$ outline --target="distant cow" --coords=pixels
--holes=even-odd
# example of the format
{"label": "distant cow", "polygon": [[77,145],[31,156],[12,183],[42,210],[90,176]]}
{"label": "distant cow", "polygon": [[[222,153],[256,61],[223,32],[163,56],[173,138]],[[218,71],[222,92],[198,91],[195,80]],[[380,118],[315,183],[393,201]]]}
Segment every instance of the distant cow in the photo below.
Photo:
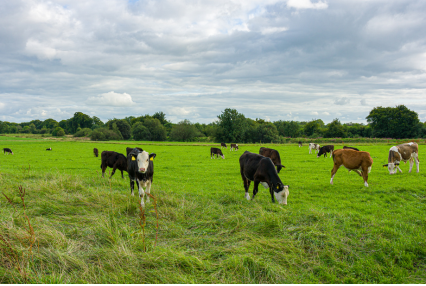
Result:
{"label": "distant cow", "polygon": [[221,150],[222,148],[222,147],[227,148],[227,147],[226,143],[221,143]]}
{"label": "distant cow", "polygon": [[344,146],[343,149],[351,149],[357,151],[361,151],[359,149],[352,147]]}
{"label": "distant cow", "polygon": [[363,177],[364,181],[366,187],[368,187],[368,173],[370,173],[373,160],[368,152],[351,150],[352,149],[338,149],[333,152],[332,155],[334,163],[334,166],[331,172],[331,177],[330,184],[333,184],[333,179],[337,171],[342,165],[350,171],[352,170],[359,174],[359,175]]}
{"label": "distant cow", "polygon": [[13,153],[11,149],[9,148],[3,148],[4,154],[8,153],[6,154],[12,154],[13,156]]}
{"label": "distant cow", "polygon": [[51,146],[50,148],[46,149],[46,151],[51,151],[52,150]]}
{"label": "distant cow", "polygon": [[327,157],[327,153],[330,153],[330,159],[331,157],[331,156],[334,150],[334,145],[328,145],[321,147],[317,155],[317,159],[318,158],[322,155],[324,155],[325,159]]}
{"label": "distant cow", "polygon": [[300,140],[298,143],[299,148],[302,147],[302,142]]}
{"label": "distant cow", "polygon": [[110,178],[113,176],[116,170],[117,169],[121,171],[122,178],[124,179],[123,172],[123,171],[127,171],[127,160],[125,156],[123,154],[112,151],[103,151],[101,154],[101,158],[102,162],[101,165],[102,173],[102,177],[104,177],[104,174],[107,167],[113,168]]}
{"label": "distant cow", "polygon": [[[127,147],[126,148],[126,153],[128,157],[128,154],[135,148]],[[138,147],[134,147],[141,152],[143,151],[143,149]]]}
{"label": "distant cow", "polygon": [[282,168],[284,168],[286,167],[281,164],[281,161],[279,153],[277,150],[264,147],[261,147],[259,151],[259,154],[263,156],[271,158],[271,159],[275,166],[277,166],[277,173],[279,173]]}
{"label": "distant cow", "polygon": [[219,154],[224,160],[225,158],[225,157],[222,152],[221,149],[213,147],[212,147],[210,152],[211,154],[211,159],[214,159],[214,155],[218,156],[217,157],[218,159]]}
{"label": "distant cow", "polygon": [[258,191],[259,184],[262,184],[265,188],[269,188],[272,201],[274,203],[276,198],[279,204],[287,204],[287,198],[289,194],[288,185],[283,185],[279,176],[271,159],[258,154],[245,151],[239,159],[241,176],[244,184],[245,194],[245,199],[250,200],[249,191],[249,187],[252,180],[254,182],[253,193],[253,200]]}
{"label": "distant cow", "polygon": [[234,151],[237,151],[239,149],[238,144],[231,143],[230,150],[231,152],[234,148]]}
{"label": "distant cow", "polygon": [[[141,205],[143,208],[145,204],[144,200],[145,192],[150,195],[150,190],[152,185],[154,172],[154,167],[153,160],[156,156],[155,152],[150,154],[145,151],[140,151],[139,148],[134,148],[128,155],[127,160],[127,164],[128,168],[127,170],[129,177],[130,181],[131,195],[134,196],[134,182],[136,181],[140,198],[141,198]],[[149,202],[149,197],[148,195],[146,201]],[[144,186],[147,189],[144,192]]]}
{"label": "distant cow", "polygon": [[96,157],[98,157],[98,149],[96,148],[93,149],[94,155]]}
{"label": "distant cow", "polygon": [[397,170],[402,173],[402,171],[399,167],[400,162],[404,160],[405,164],[408,160],[410,163],[409,173],[410,173],[415,161],[417,169],[417,174],[419,171],[418,143],[409,142],[411,143],[406,143],[391,147],[389,151],[388,164],[382,166],[388,168],[390,174],[396,174]]}
{"label": "distant cow", "polygon": [[309,143],[309,154],[312,154],[312,150],[317,150],[315,151],[316,153],[319,152],[320,146],[319,144],[313,143]]}

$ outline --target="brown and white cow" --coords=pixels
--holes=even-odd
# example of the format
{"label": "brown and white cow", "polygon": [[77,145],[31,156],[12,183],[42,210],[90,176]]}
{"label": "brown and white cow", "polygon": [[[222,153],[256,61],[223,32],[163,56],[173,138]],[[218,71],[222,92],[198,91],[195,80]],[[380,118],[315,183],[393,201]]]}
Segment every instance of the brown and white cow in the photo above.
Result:
{"label": "brown and white cow", "polygon": [[233,151],[233,148],[235,152],[236,151],[239,149],[238,144],[231,143],[230,150],[231,151]]}
{"label": "brown and white cow", "polygon": [[368,152],[351,150],[352,149],[338,149],[333,152],[332,155],[334,163],[334,166],[331,172],[331,177],[330,184],[333,184],[333,179],[337,171],[342,165],[350,171],[352,170],[359,174],[359,175],[363,177],[365,186],[368,187],[368,173],[370,173],[373,160]]}
{"label": "brown and white cow", "polygon": [[320,145],[316,143],[309,143],[309,154],[312,154],[312,150],[316,150],[316,153],[318,153],[320,148]]}
{"label": "brown and white cow", "polygon": [[419,167],[418,148],[418,144],[414,142],[409,142],[411,143],[406,143],[391,147],[389,151],[388,160],[388,164],[382,166],[388,168],[390,174],[396,174],[397,170],[402,173],[402,171],[399,167],[400,161],[404,161],[405,164],[408,160],[410,163],[409,173],[411,172],[415,161],[416,165],[418,174],[419,172]]}

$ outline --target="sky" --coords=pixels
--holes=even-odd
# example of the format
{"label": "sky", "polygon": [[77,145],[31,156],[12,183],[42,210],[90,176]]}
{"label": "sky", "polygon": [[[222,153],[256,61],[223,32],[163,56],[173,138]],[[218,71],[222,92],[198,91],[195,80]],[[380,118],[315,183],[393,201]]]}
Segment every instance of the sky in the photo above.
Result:
{"label": "sky", "polygon": [[321,118],[326,124],[336,118],[343,122],[366,122],[365,118],[375,106],[392,107],[402,104],[417,112],[421,121],[426,121],[426,0],[379,0],[375,1],[353,0],[217,0],[211,1],[175,0],[1,0],[0,5],[0,121],[23,122],[52,118],[58,121],[70,118],[78,111],[99,118],[105,122],[109,119],[143,115],[163,111],[167,119],[175,123],[188,118],[191,122],[211,123],[227,108],[232,108],[252,119],[308,121]]}

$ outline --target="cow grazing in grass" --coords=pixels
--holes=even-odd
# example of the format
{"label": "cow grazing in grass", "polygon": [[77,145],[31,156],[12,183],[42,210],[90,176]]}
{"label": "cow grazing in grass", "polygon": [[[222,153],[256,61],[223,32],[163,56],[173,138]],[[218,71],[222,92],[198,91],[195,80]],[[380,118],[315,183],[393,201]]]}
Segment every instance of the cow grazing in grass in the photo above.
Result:
{"label": "cow grazing in grass", "polygon": [[[127,147],[126,148],[126,153],[128,157],[128,154],[135,148]],[[141,152],[143,151],[143,149],[138,147],[134,147],[137,149]]]}
{"label": "cow grazing in grass", "polygon": [[327,153],[330,153],[330,159],[331,157],[331,156],[334,150],[334,145],[328,145],[321,147],[317,155],[317,159],[318,158],[322,155],[324,155],[325,159],[327,157]]}
{"label": "cow grazing in grass", "polygon": [[4,154],[8,153],[6,154],[12,154],[13,156],[13,153],[11,149],[9,148],[3,148]]}
{"label": "cow grazing in grass", "polygon": [[52,151],[52,150],[51,146],[50,148],[46,149],[46,151]]}
{"label": "cow grazing in grass", "polygon": [[284,168],[286,167],[281,164],[281,161],[279,153],[277,150],[264,147],[261,147],[259,151],[259,154],[263,156],[271,158],[272,161],[277,168],[277,173],[279,173],[282,168]]}
{"label": "cow grazing in grass", "polygon": [[238,144],[231,143],[230,150],[231,152],[234,148],[234,151],[237,151],[239,149]]}
{"label": "cow grazing in grass", "polygon": [[[134,182],[136,181],[140,198],[141,198],[141,206],[144,207],[145,205],[144,199],[145,193],[150,194],[150,190],[152,185],[154,172],[154,167],[153,160],[156,156],[155,152],[150,154],[145,151],[141,151],[137,148],[134,148],[128,155],[127,160],[127,165],[128,167],[127,171],[129,176],[130,182],[131,195],[134,196]],[[148,195],[145,202],[150,202]],[[146,187],[146,190],[142,189]]]}
{"label": "cow grazing in grass", "polygon": [[223,158],[221,159],[225,159],[225,157],[222,152],[221,149],[213,147],[212,147],[210,151],[211,157],[211,159],[214,159],[214,155],[216,155],[217,159],[219,155]]}
{"label": "cow grazing in grass", "polygon": [[259,184],[262,184],[265,188],[269,188],[272,202],[275,202],[275,198],[277,199],[278,203],[287,205],[287,198],[289,194],[288,185],[284,185],[279,177],[274,165],[271,159],[258,154],[245,151],[239,159],[241,176],[244,184],[245,194],[245,199],[250,200],[249,191],[249,187],[252,180],[254,182],[253,193],[253,200],[258,191]]}
{"label": "cow grazing in grass", "polygon": [[226,150],[227,146],[226,143],[221,143],[221,150],[223,146]]}
{"label": "cow grazing in grass", "polygon": [[402,173],[402,171],[399,167],[400,161],[404,161],[405,164],[408,160],[410,164],[409,173],[411,172],[415,162],[416,164],[418,174],[419,172],[418,143],[409,142],[411,143],[406,143],[391,147],[389,151],[388,160],[388,164],[382,166],[388,168],[390,174],[396,174],[397,170]]}
{"label": "cow grazing in grass", "polygon": [[299,148],[302,147],[302,142],[300,140],[298,143]]}
{"label": "cow grazing in grass", "polygon": [[315,153],[319,152],[320,146],[319,144],[313,143],[309,143],[309,154],[312,154],[312,150],[315,150]]}
{"label": "cow grazing in grass", "polygon": [[334,163],[334,166],[331,172],[331,177],[330,184],[333,184],[333,179],[337,171],[342,165],[350,171],[352,170],[359,174],[359,175],[363,177],[365,186],[368,187],[368,173],[370,173],[373,160],[368,152],[351,150],[352,149],[338,149],[333,152],[332,155]]}
{"label": "cow grazing in grass", "polygon": [[343,149],[351,149],[357,151],[361,151],[359,149],[352,147],[344,146]]}
{"label": "cow grazing in grass", "polygon": [[93,149],[94,155],[96,157],[98,157],[98,149],[96,148]]}
{"label": "cow grazing in grass", "polygon": [[122,178],[124,179],[123,172],[123,171],[127,171],[127,160],[125,156],[123,154],[112,151],[103,151],[101,154],[101,161],[102,177],[104,177],[104,174],[107,167],[113,168],[110,178],[113,176],[116,170],[117,169],[121,171]]}

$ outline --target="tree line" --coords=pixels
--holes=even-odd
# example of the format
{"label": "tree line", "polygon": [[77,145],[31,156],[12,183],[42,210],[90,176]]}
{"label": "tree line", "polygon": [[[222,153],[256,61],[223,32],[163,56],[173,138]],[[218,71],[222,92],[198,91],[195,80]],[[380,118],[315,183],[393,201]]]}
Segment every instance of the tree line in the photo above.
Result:
{"label": "tree line", "polygon": [[306,137],[311,138],[361,138],[365,137],[386,138],[426,138],[426,122],[421,123],[416,112],[410,110],[403,105],[393,107],[375,107],[366,118],[368,123],[342,123],[336,118],[327,125],[320,119],[313,119],[309,121],[286,121],[280,120],[272,122],[257,118],[254,120],[246,117],[235,109],[226,108],[218,117],[217,121],[207,124],[193,123],[186,119],[176,124],[166,119],[166,114],[160,111],[151,115],[147,114],[137,117],[131,116],[121,119],[113,118],[104,123],[97,116],[92,117],[81,112],[76,112],[73,117],[59,122],[53,119],[39,120],[33,120],[29,122],[16,123],[4,121],[0,121],[0,134],[26,133],[39,134],[50,134],[54,136],[72,135],[76,137],[89,137],[95,141],[118,140],[157,141],[178,141],[182,142],[199,141],[234,142],[249,143],[262,142],[267,143],[271,142],[282,143],[288,138]]}

